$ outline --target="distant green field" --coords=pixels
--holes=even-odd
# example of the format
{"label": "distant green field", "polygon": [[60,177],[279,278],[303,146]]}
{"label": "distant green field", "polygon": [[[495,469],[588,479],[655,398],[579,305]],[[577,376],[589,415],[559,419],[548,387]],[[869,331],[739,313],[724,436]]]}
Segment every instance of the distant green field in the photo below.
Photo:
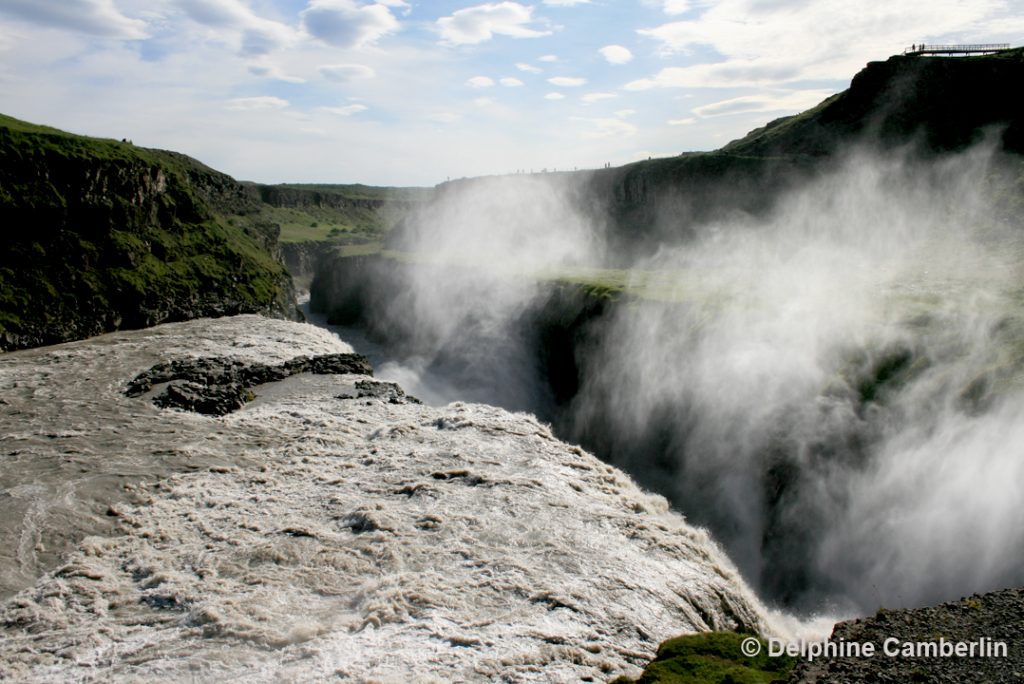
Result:
{"label": "distant green field", "polygon": [[284,242],[321,241],[350,236],[379,236],[391,228],[387,217],[367,209],[352,209],[344,211],[329,208],[313,207],[294,208],[286,207],[274,207],[264,204],[261,214],[262,218],[281,225],[280,241]]}
{"label": "distant green field", "polygon": [[[326,195],[335,195],[354,202],[342,202],[340,206],[318,206],[312,203],[288,207],[263,205],[262,218],[281,225],[281,242],[321,241],[358,242],[381,237],[415,204],[430,199],[433,188],[391,188],[360,185],[321,185],[283,184],[276,187]],[[367,206],[366,199],[376,203],[379,207]]]}

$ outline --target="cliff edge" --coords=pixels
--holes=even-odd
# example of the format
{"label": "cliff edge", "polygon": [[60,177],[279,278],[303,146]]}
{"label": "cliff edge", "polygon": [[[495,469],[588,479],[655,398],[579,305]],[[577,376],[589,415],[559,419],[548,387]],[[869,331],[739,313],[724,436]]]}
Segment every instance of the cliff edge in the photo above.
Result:
{"label": "cliff edge", "polygon": [[278,226],[259,218],[260,200],[251,189],[189,157],[172,152],[135,147],[129,142],[84,137],[0,116],[0,349],[9,350],[74,340],[109,331],[145,327],[169,321],[252,312],[288,318],[296,317],[291,281],[278,259]]}

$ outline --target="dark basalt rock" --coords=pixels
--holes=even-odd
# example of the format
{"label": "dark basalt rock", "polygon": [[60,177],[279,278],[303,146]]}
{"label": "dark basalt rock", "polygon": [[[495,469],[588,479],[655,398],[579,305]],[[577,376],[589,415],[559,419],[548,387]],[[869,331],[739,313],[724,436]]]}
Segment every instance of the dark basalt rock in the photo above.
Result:
{"label": "dark basalt rock", "polygon": [[252,390],[237,382],[233,382],[222,385],[205,385],[193,382],[185,381],[170,384],[163,393],[154,398],[153,403],[162,408],[178,408],[208,415],[220,416],[235,411],[255,397]]}
{"label": "dark basalt rock", "polygon": [[[829,684],[867,682],[953,682],[1020,683],[1024,678],[1024,588],[1013,588],[974,596],[936,606],[913,609],[879,610],[875,616],[837,623],[829,640],[838,643],[874,644],[874,655],[870,657],[824,657],[808,662],[800,662],[791,674],[789,682]],[[976,645],[975,655],[910,656],[900,652],[909,645],[926,644],[925,648],[940,648],[943,643],[952,648],[959,643]],[[1005,654],[998,650],[1005,643]]]}
{"label": "dark basalt rock", "polygon": [[356,382],[357,398],[364,398],[368,397],[382,400],[392,404],[404,404],[408,403],[417,404],[423,403],[415,397],[406,394],[402,388],[397,383],[361,380]]}
{"label": "dark basalt rock", "polygon": [[[240,408],[256,397],[253,388],[266,383],[282,380],[293,375],[304,373],[327,375],[355,374],[372,376],[373,369],[366,357],[358,354],[340,353],[313,357],[300,356],[278,365],[247,363],[236,359],[217,357],[182,359],[156,365],[133,379],[124,391],[126,396],[137,397],[149,392],[157,385],[169,383],[163,391],[153,398],[153,403],[162,408],[176,408],[214,416],[224,415]],[[395,386],[400,397],[405,395]]]}

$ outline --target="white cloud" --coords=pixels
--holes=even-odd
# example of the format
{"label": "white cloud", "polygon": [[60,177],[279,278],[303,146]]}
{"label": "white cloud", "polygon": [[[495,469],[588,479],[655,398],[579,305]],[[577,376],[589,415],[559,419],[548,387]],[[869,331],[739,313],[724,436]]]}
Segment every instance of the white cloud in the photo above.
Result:
{"label": "white cloud", "polygon": [[535,66],[525,63],[516,63],[515,65],[518,70],[529,73],[538,74],[543,72],[543,70]]}
{"label": "white cloud", "polygon": [[473,100],[474,104],[479,107],[485,107],[495,104],[495,99],[488,97],[478,97]]}
{"label": "white cloud", "polygon": [[213,27],[226,28],[247,24],[256,17],[249,8],[238,0],[175,0],[174,4],[181,8],[190,18],[199,23]]}
{"label": "white cloud", "polygon": [[654,76],[631,83],[628,89],[637,90],[655,87],[762,87],[809,80],[844,80],[871,61],[898,51],[914,36],[960,35],[965,40],[982,37],[981,28],[1003,5],[1002,0],[909,0],[883,5],[865,0],[820,0],[811,4],[805,0],[777,0],[767,3],[754,0],[719,0],[694,19],[668,23],[638,32],[658,42],[665,54],[692,54],[696,48],[710,48],[725,58],[718,63],[666,68]]}
{"label": "white cloud", "polygon": [[338,107],[319,107],[315,110],[340,116],[349,116],[367,110],[367,106],[360,104],[354,104]]}
{"label": "white cloud", "polygon": [[453,45],[476,44],[490,40],[496,35],[503,35],[515,38],[533,38],[550,35],[550,31],[537,30],[528,26],[533,20],[531,7],[522,5],[516,2],[500,2],[480,5],[457,10],[450,16],[440,18],[436,22],[444,43]]}
{"label": "white cloud", "polygon": [[619,117],[617,118],[623,119],[633,115],[636,113],[636,110],[630,109],[624,109],[622,110],[618,110],[614,112],[614,116]]}
{"label": "white cloud", "polygon": [[664,0],[663,7],[664,12],[669,15],[675,15],[684,13],[690,9],[690,4],[689,0]]}
{"label": "white cloud", "polygon": [[127,17],[116,8],[112,0],[4,0],[0,7],[0,13],[9,14],[36,24],[99,36],[125,40],[142,39],[148,37],[146,23],[140,20]]}
{"label": "white cloud", "polygon": [[787,65],[767,60],[736,60],[710,64],[701,64],[688,67],[670,67],[663,69],[651,78],[637,80],[626,84],[624,89],[632,91],[663,87],[765,87],[800,79],[800,69],[795,63]]}
{"label": "white cloud", "polygon": [[547,82],[559,87],[579,87],[587,83],[586,78],[574,77],[553,77],[547,79]]}
{"label": "white cloud", "polygon": [[288,45],[295,40],[295,33],[289,26],[257,16],[249,7],[239,0],[175,0],[175,4],[183,10],[189,18],[198,23],[223,31],[230,31],[237,36],[240,52],[245,55],[264,55]]}
{"label": "white cloud", "polygon": [[310,0],[308,8],[300,13],[303,25],[309,34],[330,45],[343,48],[356,48],[375,42],[385,35],[396,32],[400,26],[388,7],[380,3],[362,6],[351,0]]}
{"label": "white cloud", "polygon": [[557,62],[559,58],[555,55],[551,54],[547,54],[537,58],[537,61],[549,63]]}
{"label": "white cloud", "polygon": [[560,100],[565,99],[565,95],[561,93],[557,92],[548,92],[544,97],[545,99],[552,100]]}
{"label": "white cloud", "polygon": [[573,6],[581,4],[589,4],[590,0],[543,0],[544,5],[557,6]]}
{"label": "white cloud", "polygon": [[595,92],[593,93],[588,93],[581,98],[584,103],[589,104],[599,101],[618,97],[616,93],[602,92]]}
{"label": "white cloud", "polygon": [[255,76],[293,83],[306,83],[305,79],[298,77],[286,74],[276,67],[271,65],[261,64],[252,64],[248,66],[248,71]]}
{"label": "white cloud", "polygon": [[485,76],[476,76],[466,80],[466,85],[473,88],[489,88],[494,86],[495,84],[494,80]]}
{"label": "white cloud", "polygon": [[678,119],[669,120],[667,123],[672,126],[682,126],[691,125],[696,123],[697,119],[693,117]]}
{"label": "white cloud", "polygon": [[781,93],[770,93],[732,98],[694,108],[693,113],[702,118],[744,113],[788,111],[799,112],[816,105],[833,93],[829,91],[815,90],[795,91]]}
{"label": "white cloud", "polygon": [[610,45],[600,48],[599,53],[611,64],[618,65],[627,63],[633,59],[633,53],[628,49],[619,45]]}
{"label": "white cloud", "polygon": [[344,83],[359,80],[369,79],[375,77],[375,71],[371,68],[367,66],[358,64],[336,64],[334,65],[323,65],[318,68],[319,73],[326,79]]}
{"label": "white cloud", "polygon": [[227,100],[225,108],[230,110],[237,111],[272,110],[281,109],[289,107],[289,102],[282,98],[271,96],[255,96],[257,97],[236,98]]}
{"label": "white cloud", "polygon": [[501,85],[507,87],[520,87],[524,85],[523,81],[517,78],[511,77],[505,77],[500,79]]}
{"label": "white cloud", "polygon": [[618,137],[628,137],[636,134],[639,129],[634,125],[624,121],[619,118],[593,118],[573,117],[571,120],[589,124],[590,128],[580,133],[584,138],[595,139]]}

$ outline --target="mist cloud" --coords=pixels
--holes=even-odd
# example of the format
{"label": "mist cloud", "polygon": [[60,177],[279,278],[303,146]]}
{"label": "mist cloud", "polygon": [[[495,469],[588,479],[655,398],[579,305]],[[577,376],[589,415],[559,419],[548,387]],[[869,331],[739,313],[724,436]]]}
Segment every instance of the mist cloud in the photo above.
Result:
{"label": "mist cloud", "polygon": [[[672,498],[696,521],[710,525],[749,578],[771,597],[806,606],[845,599],[858,608],[931,602],[1023,580],[1018,550],[1024,546],[1024,517],[1018,507],[1024,464],[1024,435],[1012,418],[1024,406],[1021,386],[997,378],[1020,370],[1015,337],[1024,330],[1016,301],[1019,266],[1006,247],[1021,242],[993,212],[982,182],[991,159],[981,150],[932,166],[854,156],[843,169],[792,195],[768,221],[726,221],[706,227],[697,242],[666,250],[634,267],[634,279],[670,303],[622,308],[602,339],[600,352],[586,364],[574,422],[581,438],[608,442],[611,459],[650,485],[668,482]],[[651,273],[670,274],[651,284]]]}
{"label": "mist cloud", "polygon": [[[785,196],[763,217],[728,213],[686,232],[672,202],[661,202],[666,232],[692,235],[633,263],[626,272],[592,270],[607,265],[606,229],[581,176],[544,174],[479,179],[443,185],[440,199],[407,225],[399,249],[420,256],[387,276],[399,281],[381,289],[372,309],[383,326],[400,331],[403,361],[387,371],[413,385],[433,373],[436,401],[447,397],[486,401],[554,417],[563,436],[578,440],[672,500],[694,522],[708,526],[751,581],[767,598],[801,610],[871,610],[880,605],[918,605],[1023,582],[1024,515],[1019,507],[1024,479],[1024,432],[1016,418],[1024,411],[1024,320],[1019,301],[1021,239],[998,199],[999,159],[986,146],[940,161],[859,153]],[[555,405],[542,355],[554,353],[537,316],[553,293],[552,279],[579,273],[585,282],[619,272],[643,298],[615,306],[572,344],[581,383],[570,405]]]}

